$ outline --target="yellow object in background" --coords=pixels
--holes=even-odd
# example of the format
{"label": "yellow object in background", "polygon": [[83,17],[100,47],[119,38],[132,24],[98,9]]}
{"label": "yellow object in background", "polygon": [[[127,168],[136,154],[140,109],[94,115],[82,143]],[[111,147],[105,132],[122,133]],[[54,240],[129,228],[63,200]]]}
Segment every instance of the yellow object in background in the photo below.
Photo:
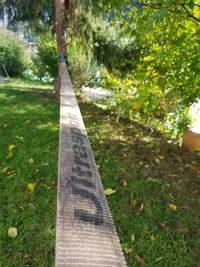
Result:
{"label": "yellow object in background", "polygon": [[183,134],[183,139],[182,146],[188,149],[191,149],[196,151],[200,151],[200,134],[192,132],[191,130],[185,130]]}

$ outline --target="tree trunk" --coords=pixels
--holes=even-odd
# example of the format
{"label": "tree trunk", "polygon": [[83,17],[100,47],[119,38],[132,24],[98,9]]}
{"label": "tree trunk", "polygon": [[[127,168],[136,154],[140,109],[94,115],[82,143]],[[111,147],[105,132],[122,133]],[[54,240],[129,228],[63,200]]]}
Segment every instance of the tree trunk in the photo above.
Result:
{"label": "tree trunk", "polygon": [[61,63],[64,59],[65,61],[66,53],[66,42],[65,38],[66,22],[66,13],[68,6],[68,4],[69,0],[54,0],[55,12],[55,27],[56,37],[58,56],[58,78],[57,76],[54,80],[55,90],[55,96],[58,100],[60,96],[61,76]]}

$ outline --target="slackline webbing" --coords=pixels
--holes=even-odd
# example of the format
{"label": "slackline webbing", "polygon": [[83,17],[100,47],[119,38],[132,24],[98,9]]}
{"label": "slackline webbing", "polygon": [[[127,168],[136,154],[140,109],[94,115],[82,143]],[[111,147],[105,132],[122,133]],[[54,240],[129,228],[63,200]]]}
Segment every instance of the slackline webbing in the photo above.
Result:
{"label": "slackline webbing", "polygon": [[60,118],[59,164],[58,162],[58,184],[57,207],[56,240],[56,266],[85,267],[122,267],[126,266],[124,258],[109,208],[105,197],[93,154],[90,145],[82,118],[73,89],[67,70],[65,63],[63,61],[62,64],[61,95]]}

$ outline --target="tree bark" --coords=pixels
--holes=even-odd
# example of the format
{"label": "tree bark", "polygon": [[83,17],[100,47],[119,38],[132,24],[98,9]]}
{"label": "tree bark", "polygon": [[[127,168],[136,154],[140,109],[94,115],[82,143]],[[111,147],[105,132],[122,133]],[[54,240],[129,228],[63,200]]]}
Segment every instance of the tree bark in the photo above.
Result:
{"label": "tree bark", "polygon": [[61,77],[61,63],[64,59],[65,61],[66,53],[66,40],[65,36],[66,24],[66,13],[68,6],[68,4],[69,0],[54,0],[55,12],[55,27],[56,37],[58,56],[58,78],[57,76],[54,80],[55,86],[55,95],[56,99],[59,99],[60,95]]}

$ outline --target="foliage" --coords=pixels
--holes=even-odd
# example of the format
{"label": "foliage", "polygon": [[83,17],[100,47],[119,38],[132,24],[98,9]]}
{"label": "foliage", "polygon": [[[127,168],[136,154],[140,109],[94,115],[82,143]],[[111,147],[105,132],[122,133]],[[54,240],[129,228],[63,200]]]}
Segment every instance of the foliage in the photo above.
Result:
{"label": "foliage", "polygon": [[4,66],[10,76],[22,75],[23,70],[26,68],[25,49],[23,46],[22,41],[20,41],[16,35],[6,30],[2,29],[0,29],[0,40],[1,38],[0,47],[0,71],[1,75],[5,75],[5,73],[3,67]]}
{"label": "foliage", "polygon": [[5,11],[8,15],[7,19],[9,24],[15,24],[16,22],[23,21],[28,21],[34,29],[38,32],[39,32],[44,29],[44,25],[47,30],[47,25],[50,26],[53,24],[53,14],[54,16],[53,7],[53,1],[39,0],[34,1],[34,5],[33,5],[31,0],[17,0],[19,1],[11,0],[5,0],[2,5],[1,3],[0,6],[0,18],[3,18],[4,14]]}
{"label": "foliage", "polygon": [[[116,92],[115,109],[118,115],[136,119],[147,123],[164,124],[166,120],[172,122],[174,133],[178,134],[184,129],[188,127],[190,120],[187,114],[188,107],[199,98],[199,89],[200,79],[199,75],[200,67],[199,46],[200,42],[199,35],[199,26],[196,19],[189,19],[184,8],[180,8],[180,5],[171,0],[172,5],[168,5],[170,1],[163,3],[158,3],[158,1],[144,1],[139,7],[134,5],[125,10],[118,10],[113,16],[113,20],[121,24],[121,31],[127,33],[127,38],[135,37],[139,53],[138,57],[129,61],[129,73],[126,79],[122,80],[117,77],[112,78],[108,77],[108,84],[103,84],[105,88],[112,89],[116,86],[115,91]],[[192,9],[196,18],[198,19],[200,7],[196,4],[189,9]],[[170,125],[164,125],[163,130]]]}
{"label": "foliage", "polygon": [[[78,87],[85,83],[94,84],[94,73],[102,70],[106,66],[112,75],[103,81],[103,86],[114,89],[115,85],[115,78],[120,84],[120,91],[117,86],[114,90],[116,93],[114,110],[120,115],[149,123],[160,121],[161,125],[166,120],[173,121],[174,132],[180,132],[190,124],[187,114],[187,108],[199,98],[199,87],[200,79],[198,74],[200,66],[199,55],[199,26],[200,6],[197,0],[180,1],[170,0],[163,1],[153,0],[135,1],[125,0],[121,1],[113,0],[105,1],[85,0],[70,1],[70,7],[67,17],[67,35],[69,66],[70,73],[74,83]],[[33,21],[33,13],[37,17],[36,21],[38,25],[44,24],[43,16],[45,11],[48,19],[47,25],[53,25],[52,5],[49,1],[37,0],[34,10],[28,10],[29,1],[20,0],[17,4],[21,18],[25,15],[35,28],[36,26]],[[46,56],[45,61],[37,59],[37,63],[44,74],[49,63]]]}
{"label": "foliage", "polygon": [[120,28],[118,23],[112,23],[104,22],[98,24],[94,29],[93,34],[94,52],[94,56],[96,59],[98,64],[106,66],[109,71],[118,73],[118,75],[123,75],[124,72],[128,72],[131,66],[131,62],[137,59],[139,55],[139,47],[137,46],[137,42],[134,35],[130,37]]}
{"label": "foliage", "polygon": [[[127,38],[127,33],[120,29],[120,24],[115,22],[111,23],[108,20],[110,11],[107,9],[103,9],[102,1],[92,1],[88,0],[82,1],[76,0],[71,3],[70,10],[68,16],[68,29],[67,27],[68,44],[67,48],[69,60],[69,65],[72,78],[73,81],[76,85],[86,83],[91,80],[95,71],[97,72],[106,66],[109,70],[122,75],[126,72],[130,66],[130,61],[138,56],[138,47],[134,36]],[[79,60],[80,64],[78,64],[77,57]]]}
{"label": "foliage", "polygon": [[36,67],[35,72],[36,76],[40,77],[49,76],[53,78],[57,76],[57,71],[58,73],[57,66],[57,61],[56,59],[57,55],[57,51],[55,37],[49,32],[41,34],[38,37],[37,54],[33,57],[33,61]]}
{"label": "foliage", "polygon": [[71,77],[74,85],[78,88],[84,84],[89,80],[92,73],[99,68],[97,65],[96,60],[94,56],[94,52],[93,29],[99,20],[102,16],[102,13],[97,12],[99,11],[97,1],[86,0],[84,1],[76,0],[70,2],[70,7],[67,18],[67,52],[69,64],[68,65]]}
{"label": "foliage", "polygon": [[79,88],[86,83],[87,80],[89,79],[91,70],[95,67],[95,63],[92,57],[92,53],[90,49],[86,50],[81,38],[75,38],[77,39],[70,38],[68,41],[67,53],[69,62],[68,67],[70,74],[72,80],[75,87]]}

